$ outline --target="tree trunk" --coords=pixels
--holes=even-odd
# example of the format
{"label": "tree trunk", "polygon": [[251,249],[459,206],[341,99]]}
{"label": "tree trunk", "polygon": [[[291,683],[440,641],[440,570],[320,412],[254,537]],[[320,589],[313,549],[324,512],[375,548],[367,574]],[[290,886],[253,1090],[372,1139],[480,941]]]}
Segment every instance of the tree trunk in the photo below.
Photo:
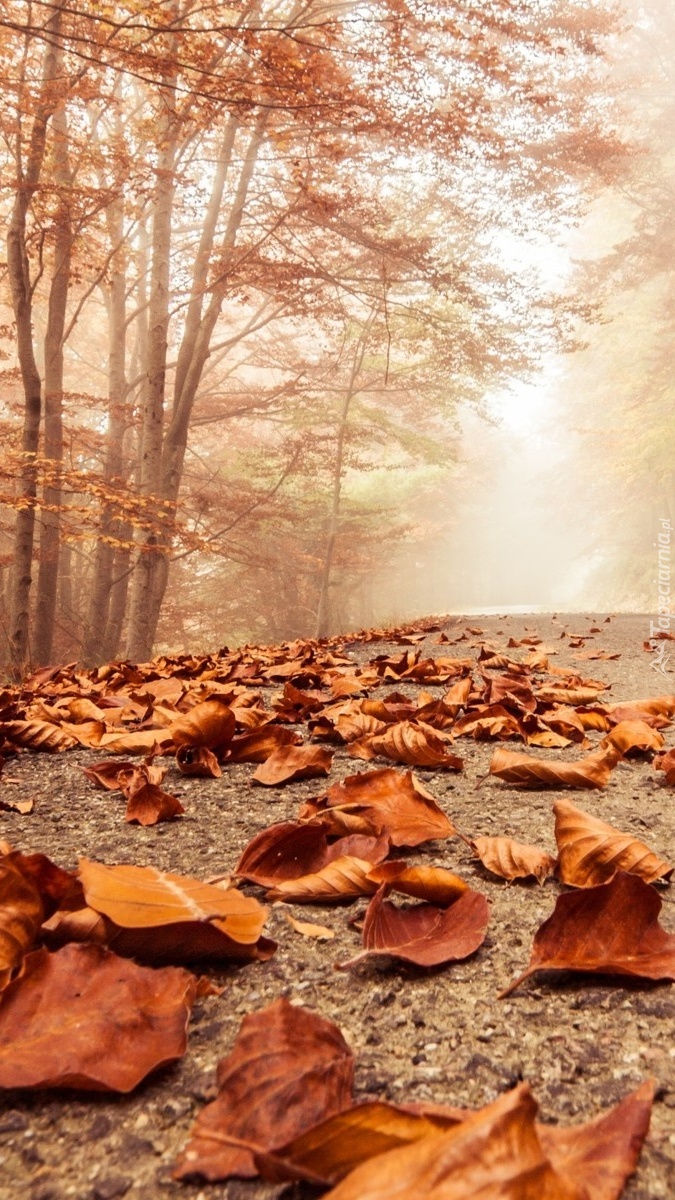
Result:
{"label": "tree trunk", "polygon": [[158,524],[164,519],[159,501],[169,318],[169,297],[171,230],[175,184],[174,170],[178,140],[178,126],[175,114],[175,82],[173,78],[164,81],[162,118],[157,132],[160,148],[153,207],[151,277],[148,316],[148,350],[142,402],[138,489],[144,504],[143,518],[151,532],[140,540],[133,575],[127,641],[127,656],[135,661],[146,661],[151,655],[155,632],[154,601],[157,591],[165,586],[164,577],[168,570],[165,551],[158,538]]}
{"label": "tree trunk", "polygon": [[22,165],[20,129],[17,135],[17,185],[7,236],[7,265],[17,336],[17,351],[24,393],[24,416],[22,442],[23,465],[19,483],[18,506],[14,538],[14,556],[9,625],[9,653],[13,672],[19,676],[26,667],[29,656],[29,611],[37,486],[37,464],[42,403],[41,380],[36,360],[32,328],[32,292],[26,234],[28,208],[40,178],[44,160],[47,130],[56,102],[52,86],[56,73],[58,59],[57,40],[61,23],[61,11],[57,8],[46,25],[53,37],[46,44],[40,93],[33,119],[25,171]]}
{"label": "tree trunk", "polygon": [[[119,249],[112,256],[111,279],[106,295],[109,331],[108,368],[108,398],[106,446],[104,481],[109,485],[126,478],[124,459],[124,438],[129,422],[127,407],[128,385],[126,375],[126,278],[123,249],[124,225],[123,201],[119,198],[110,205],[106,215],[111,244]],[[85,630],[83,657],[85,664],[91,666],[103,661],[104,645],[114,640],[114,654],[121,631],[121,624],[116,636],[107,630],[114,580],[117,575],[127,573],[129,556],[126,551],[123,569],[116,562],[122,540],[131,536],[130,527],[120,519],[119,510],[115,502],[105,502],[102,507],[95,551],[93,573]],[[124,586],[124,603],[128,592]]]}
{"label": "tree trunk", "polygon": [[[179,352],[171,418],[164,438],[158,494],[162,499],[166,516],[157,523],[157,533],[149,536],[135,569],[132,602],[132,614],[141,614],[131,617],[127,656],[137,661],[148,658],[151,653],[169,574],[169,553],[188,437],[190,420],[198,389],[209,354],[211,340],[221,309],[227,286],[226,276],[211,287],[211,299],[203,312],[203,299],[209,284],[208,271],[227,172],[238,124],[233,119],[226,129],[196,261],[185,329]],[[268,117],[267,113],[261,113],[254,126],[244,156],[240,175],[219,252],[223,260],[234,248]]]}
{"label": "tree trunk", "polygon": [[339,533],[345,446],[348,429],[351,403],[357,391],[357,382],[363,361],[369,333],[375,318],[376,313],[374,309],[364,324],[355,347],[353,360],[345,392],[337,430],[335,456],[333,463],[331,504],[329,512],[322,570],[320,580],[317,610],[316,633],[317,638],[328,636],[331,624],[331,605],[330,592],[332,571],[337,538]]}
{"label": "tree trunk", "polygon": [[61,191],[60,200],[55,220],[54,264],[48,304],[48,316],[45,338],[44,403],[44,454],[49,463],[50,478],[43,488],[43,507],[35,618],[34,657],[36,663],[42,665],[49,662],[52,652],[57,599],[62,492],[60,475],[63,461],[63,392],[65,319],[70,282],[73,236],[70,206],[70,190],[72,182],[68,151],[68,134],[66,110],[62,103],[54,113],[52,124],[54,135],[54,178]]}

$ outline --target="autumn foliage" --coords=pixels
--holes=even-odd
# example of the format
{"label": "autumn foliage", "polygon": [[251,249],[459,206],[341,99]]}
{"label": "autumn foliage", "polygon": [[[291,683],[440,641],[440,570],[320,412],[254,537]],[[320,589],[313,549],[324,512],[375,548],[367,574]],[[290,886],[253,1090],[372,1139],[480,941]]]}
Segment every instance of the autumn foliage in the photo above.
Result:
{"label": "autumn foliage", "polygon": [[[619,765],[662,749],[665,737],[601,698],[602,683],[486,651],[479,640],[476,660],[438,658],[433,676],[442,696],[414,695],[419,664],[425,690],[433,670],[417,649],[356,664],[340,643],[305,642],[134,666],[118,662],[88,673],[71,667],[40,673],[3,695],[2,754],[67,753],[75,744],[91,751],[85,777],[114,804],[121,797],[120,820],[181,822],[184,810],[165,788],[171,770],[217,781],[235,764],[249,763],[249,782],[283,789],[304,778],[306,796],[293,819],[269,823],[248,842],[228,875],[205,880],[136,863],[105,864],[83,856],[75,871],[3,843],[0,872],[0,1088],[131,1091],[151,1072],[185,1054],[190,1010],[200,995],[219,990],[185,967],[257,963],[262,971],[278,947],[264,932],[271,903],[323,906],[333,924],[340,906],[360,906],[352,921],[362,942],[350,959],[332,962],[359,986],[368,965],[422,971],[447,970],[476,954],[488,963],[490,908],[486,895],[456,871],[447,845],[464,854],[458,868],[519,883],[525,906],[528,880],[557,889],[553,910],[535,933],[528,966],[501,994],[510,996],[534,974],[547,989],[571,974],[609,976],[616,982],[675,981],[675,938],[659,922],[661,901],[654,884],[667,885],[673,870],[651,847],[559,796],[552,804],[550,827],[558,855],[500,833],[487,837],[462,829],[433,794],[434,771],[463,773],[461,757],[446,749],[463,738],[496,739],[490,777],[478,781],[497,801],[502,787],[601,791]],[[281,1000],[244,1018],[234,1049],[218,1068],[217,1096],[200,1114],[175,1169],[176,1178],[218,1180],[236,1176],[312,1182],[340,1200],[390,1196],[545,1195],[560,1200],[617,1200],[647,1132],[652,1086],[647,1082],[609,1112],[572,1130],[540,1125],[530,1087],[524,1082],[479,1111],[358,1101],[353,1094],[354,1059],[340,1031],[321,1016]],[[330,943],[332,928],[288,916],[296,933]],[[667,730],[674,698],[664,695],[642,710]],[[504,750],[505,734],[537,749],[536,756]],[[406,692],[390,692],[386,673],[409,678]],[[364,731],[372,719],[402,740]],[[436,862],[414,860],[425,843]],[[353,772],[367,745],[367,766]]]}

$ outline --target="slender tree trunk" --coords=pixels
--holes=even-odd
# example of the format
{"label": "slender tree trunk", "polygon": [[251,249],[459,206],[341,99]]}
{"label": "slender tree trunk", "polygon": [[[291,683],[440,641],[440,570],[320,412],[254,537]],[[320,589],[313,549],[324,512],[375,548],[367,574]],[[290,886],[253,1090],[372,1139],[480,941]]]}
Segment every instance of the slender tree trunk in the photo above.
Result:
{"label": "slender tree trunk", "polygon": [[[109,486],[125,478],[124,455],[124,439],[129,420],[127,409],[128,385],[126,375],[126,276],[123,260],[122,246],[124,229],[123,202],[120,197],[114,201],[106,214],[111,244],[120,248],[113,256],[110,285],[106,295],[109,331],[108,372],[108,406],[104,479]],[[102,508],[94,557],[93,574],[84,636],[83,659],[88,666],[103,662],[104,643],[111,640],[106,634],[115,575],[120,572],[119,564],[115,565],[122,538],[131,536],[128,525],[120,519],[118,506],[107,501]],[[123,571],[128,572],[128,551]]]}
{"label": "slender tree trunk", "polygon": [[374,310],[365,323],[356,344],[350,374],[345,392],[337,430],[335,455],[333,463],[331,502],[329,511],[317,610],[316,637],[320,638],[329,635],[331,621],[331,605],[330,592],[332,571],[340,522],[345,447],[349,424],[350,408],[357,390],[357,383],[365,352],[369,333],[376,315]]}
{"label": "slender tree trunk", "polygon": [[[210,288],[211,298],[204,312],[203,299],[209,285],[208,270],[211,259],[218,215],[237,128],[233,120],[226,128],[196,261],[185,329],[178,358],[172,413],[164,439],[158,493],[164,501],[166,517],[157,523],[157,534],[147,540],[144,563],[141,555],[134,576],[134,594],[142,595],[141,622],[131,623],[127,655],[136,660],[147,658],[151,653],[168,578],[168,556],[173,534],[173,523],[181,482],[191,416],[204,368],[209,356],[211,341],[227,288],[226,275]],[[223,262],[232,253],[244,213],[249,189],[262,143],[268,115],[261,112],[253,128],[244,155],[240,175],[219,252]],[[135,627],[142,635],[132,641],[132,631]],[[132,613],[136,610],[132,594]]]}
{"label": "slender tree trunk", "polygon": [[47,128],[56,103],[53,85],[57,70],[58,54],[56,47],[61,21],[61,11],[57,9],[49,20],[47,28],[53,36],[46,44],[40,93],[33,119],[26,166],[24,170],[20,148],[21,132],[17,134],[18,143],[16,156],[17,186],[7,234],[7,265],[17,336],[17,351],[24,392],[24,416],[22,441],[23,467],[19,483],[18,507],[14,538],[14,557],[9,626],[9,650],[12,667],[16,674],[21,674],[29,658],[29,612],[37,487],[37,459],[42,407],[42,386],[34,349],[32,323],[32,293],[26,235],[28,209],[41,174],[45,153]]}
{"label": "slender tree trunk", "polygon": [[138,490],[144,503],[144,516],[152,531],[139,542],[132,583],[127,641],[127,656],[136,661],[145,661],[150,657],[155,634],[154,597],[159,588],[163,592],[167,570],[166,554],[158,539],[158,528],[163,510],[159,501],[169,319],[169,299],[171,228],[175,187],[174,171],[178,140],[178,126],[174,110],[175,82],[167,79],[163,94],[163,115],[159,130],[160,149],[153,208],[151,277],[148,316],[148,352],[142,402]]}
{"label": "slender tree trunk", "polygon": [[61,104],[54,114],[52,121],[54,141],[54,176],[61,193],[55,224],[54,264],[48,304],[48,316],[45,337],[44,404],[44,455],[49,462],[50,478],[44,487],[35,619],[34,658],[37,664],[46,664],[51,658],[57,600],[60,534],[60,511],[62,500],[61,473],[63,458],[63,408],[64,336],[66,311],[70,282],[73,236],[70,203],[70,190],[72,182],[68,151],[68,132],[65,106]]}

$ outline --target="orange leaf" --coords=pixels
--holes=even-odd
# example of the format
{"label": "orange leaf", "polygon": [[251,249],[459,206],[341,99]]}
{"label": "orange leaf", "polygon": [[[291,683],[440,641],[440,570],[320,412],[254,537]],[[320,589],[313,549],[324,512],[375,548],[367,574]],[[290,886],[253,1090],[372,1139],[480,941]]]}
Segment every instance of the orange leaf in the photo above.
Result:
{"label": "orange leaf", "polygon": [[299,745],[302,741],[301,735],[295,731],[279,726],[268,725],[234,737],[229,748],[228,761],[258,763],[265,762],[275,750],[281,746],[290,745]]}
{"label": "orange leaf", "polygon": [[447,908],[439,908],[425,903],[406,908],[398,908],[384,899],[387,886],[382,886],[370,902],[365,918],[362,935],[364,951],[348,962],[340,965],[340,969],[347,969],[370,957],[385,955],[427,967],[463,959],[475,952],[484,940],[489,917],[488,900],[480,893],[469,889]]}
{"label": "orange leaf", "polygon": [[298,903],[317,903],[342,902],[360,896],[372,894],[377,889],[377,885],[369,880],[368,874],[373,864],[352,856],[343,856],[330,862],[316,872],[278,883],[275,888],[267,892],[267,899],[291,901]]}
{"label": "orange leaf", "polygon": [[106,866],[82,858],[79,863],[79,872],[87,903],[123,928],[153,928],[180,922],[207,922],[217,918],[222,922],[229,937],[245,944],[255,943],[260,935],[267,912],[254,898],[244,896],[234,888],[223,889],[188,877],[162,872],[156,868],[130,865]]}
{"label": "orange leaf", "polygon": [[618,871],[608,883],[559,896],[552,914],[540,927],[535,936],[529,965],[526,971],[501,993],[502,997],[510,994],[527,978],[539,971],[578,971],[643,979],[675,981],[675,935],[668,934],[657,921],[662,903],[656,891],[637,876]]}
{"label": "orange leaf", "polygon": [[454,836],[455,827],[430,794],[411,772],[401,773],[392,768],[355,774],[330,787],[326,793],[316,801],[303,807],[300,814],[302,818],[318,815],[331,821],[333,830],[352,831],[351,818],[362,818],[361,827],[375,831],[386,830],[394,846],[417,846],[425,841]]}
{"label": "orange leaf", "polygon": [[383,733],[371,735],[359,742],[351,744],[350,752],[354,752],[355,746],[362,746],[376,756],[388,758],[394,761],[420,767],[433,767],[439,769],[462,770],[463,760],[447,751],[445,743],[430,729],[426,729],[408,720],[387,726]]}
{"label": "orange leaf", "polygon": [[665,782],[670,785],[675,785],[675,749],[670,749],[665,753],[654,758],[654,765],[655,769],[665,772]]}
{"label": "orange leaf", "polygon": [[494,874],[506,880],[533,877],[541,884],[554,873],[555,859],[548,853],[535,846],[521,843],[507,837],[478,837],[471,840],[470,845],[483,865]]}
{"label": "orange leaf", "polygon": [[315,938],[321,940],[328,940],[335,937],[335,931],[327,927],[313,923],[300,921],[289,914],[285,914],[286,919],[293,929],[304,937]]}
{"label": "orange leaf", "polygon": [[55,1087],[130,1092],[150,1071],[181,1058],[186,1048],[188,1022],[198,980],[182,968],[149,969],[123,959],[99,946],[68,945],[52,955],[42,948],[25,957],[23,974],[7,987],[0,1010],[0,1088],[38,1088]]}
{"label": "orange leaf", "polygon": [[14,971],[20,964],[25,954],[33,944],[44,915],[42,900],[35,884],[20,868],[21,856],[15,852],[4,856],[0,860],[0,992],[6,987]]}
{"label": "orange leaf", "polygon": [[331,767],[333,754],[320,746],[304,745],[279,747],[258,768],[252,776],[252,781],[265,786],[277,786],[298,780],[328,775]]}
{"label": "orange leaf", "polygon": [[516,786],[535,788],[568,786],[575,788],[601,788],[605,786],[621,753],[615,749],[609,748],[588,755],[584,758],[573,762],[543,760],[497,747],[494,752],[488,773]]}
{"label": "orange leaf", "polygon": [[325,1196],[324,1200],[422,1200],[468,1200],[474,1196],[503,1200],[587,1200],[583,1187],[556,1170],[543,1151],[535,1125],[536,1104],[527,1084],[520,1084],[455,1127],[377,1156],[358,1167]]}
{"label": "orange leaf", "polygon": [[642,753],[661,749],[664,744],[664,736],[645,722],[640,720],[623,720],[616,724],[612,730],[599,742],[600,747],[611,745],[615,747],[625,755],[637,751]]}
{"label": "orange leaf", "polygon": [[353,1056],[337,1027],[307,1009],[295,1007],[282,997],[260,1012],[244,1017],[232,1053],[218,1065],[218,1098],[201,1112],[191,1132],[190,1139],[173,1173],[179,1179],[203,1178],[214,1182],[234,1175],[248,1179],[258,1175],[253,1156],[254,1150],[267,1150],[296,1136],[307,1128],[350,1104],[353,1078]]}
{"label": "orange leaf", "polygon": [[216,755],[206,747],[180,746],[176,753],[176,764],[181,774],[191,777],[212,778],[218,778],[222,776],[222,771]]}
{"label": "orange leaf", "polygon": [[631,835],[622,833],[607,823],[576,808],[571,802],[562,800],[555,803],[553,807],[556,820],[555,834],[559,852],[558,875],[563,883],[576,887],[589,887],[606,882],[619,869],[639,876],[648,883],[671,878],[673,868],[655,854],[644,844]]}
{"label": "orange leaf", "polygon": [[184,716],[169,726],[168,732],[175,746],[204,746],[212,750],[223,750],[231,743],[235,730],[235,717],[231,709],[220,700],[211,699],[196,705]]}
{"label": "orange leaf", "polygon": [[389,840],[385,837],[376,838],[358,835],[341,839],[329,846],[326,834],[328,828],[321,823],[286,822],[263,829],[245,848],[235,870],[235,874],[266,887],[273,887],[282,881],[296,879],[319,870],[334,859],[348,854],[362,858],[373,864],[385,858],[389,848]]}
{"label": "orange leaf", "polygon": [[469,885],[455,874],[445,868],[429,866],[411,866],[403,860],[385,862],[371,869],[367,877],[377,885],[386,884],[390,890],[423,900],[441,907],[446,907],[454,902],[461,894],[469,889]]}

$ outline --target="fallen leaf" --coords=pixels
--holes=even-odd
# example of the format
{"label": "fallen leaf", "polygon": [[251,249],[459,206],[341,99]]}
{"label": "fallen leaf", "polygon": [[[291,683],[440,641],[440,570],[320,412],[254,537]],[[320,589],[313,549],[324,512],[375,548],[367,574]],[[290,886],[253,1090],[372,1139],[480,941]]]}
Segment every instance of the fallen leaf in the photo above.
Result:
{"label": "fallen leaf", "polygon": [[2,731],[3,737],[14,745],[28,748],[35,751],[56,752],[71,749],[78,744],[78,739],[71,734],[66,732],[58,725],[40,720],[13,720],[2,723]]}
{"label": "fallen leaf", "polygon": [[371,869],[367,877],[377,885],[386,884],[389,889],[445,908],[454,902],[461,894],[469,889],[469,885],[454,873],[444,868],[429,866],[411,866],[404,860],[391,860],[383,863]]}
{"label": "fallen leaf", "polygon": [[334,1185],[362,1163],[388,1151],[437,1134],[458,1124],[467,1114],[463,1112],[443,1117],[412,1112],[404,1107],[381,1101],[372,1101],[356,1105],[324,1120],[268,1155],[255,1155],[263,1178],[276,1182],[287,1180],[304,1180],[320,1185]]}
{"label": "fallen leaf", "polygon": [[251,778],[253,782],[266,786],[277,786],[298,780],[328,775],[332,764],[333,753],[322,747],[313,745],[294,746],[290,745],[278,748],[260,765]]}
{"label": "fallen leaf", "polygon": [[640,720],[623,720],[616,724],[600,743],[600,747],[611,745],[617,748],[622,754],[627,755],[637,751],[643,753],[662,749],[664,742],[664,736],[645,722]]}
{"label": "fallen leaf", "polygon": [[343,856],[330,862],[316,872],[280,882],[267,893],[267,899],[291,901],[298,903],[323,903],[340,902],[371,894],[377,890],[377,884],[370,881],[369,874],[372,864],[353,856]]}
{"label": "fallen leaf", "polygon": [[603,788],[607,783],[613,768],[620,757],[620,752],[610,747],[572,762],[555,761],[540,759],[497,747],[494,752],[490,765],[489,773],[513,785],[531,788],[555,787],[592,788]]}
{"label": "fallen leaf", "polygon": [[232,1053],[219,1063],[217,1077],[219,1096],[199,1114],[173,1175],[178,1179],[224,1180],[232,1176],[251,1178],[258,1174],[253,1157],[255,1150],[268,1150],[291,1139],[305,1129],[350,1105],[354,1070],[352,1053],[336,1026],[307,1009],[293,1006],[283,997],[266,1008],[243,1019]]}
{"label": "fallen leaf", "polygon": [[228,761],[235,762],[261,763],[266,761],[275,750],[282,746],[302,744],[302,737],[298,732],[279,726],[267,725],[261,728],[235,736],[230,743]]}
{"label": "fallen leaf", "polygon": [[[477,1115],[460,1109],[418,1106],[422,1110],[377,1101],[358,1105],[325,1120],[270,1154],[257,1157],[263,1176],[275,1182],[302,1179],[320,1185],[334,1185],[361,1164],[397,1148],[438,1136]],[[534,1123],[534,1128],[544,1154],[556,1172],[582,1184],[584,1200],[618,1200],[627,1179],[635,1169],[649,1126],[654,1088],[652,1081],[646,1081],[608,1112],[582,1125],[563,1127]],[[516,1191],[505,1192],[501,1189],[504,1179],[493,1181],[500,1190],[486,1195],[522,1200],[533,1193],[524,1191],[526,1179],[515,1181]],[[492,1139],[488,1137],[485,1152],[486,1159],[492,1147]],[[532,1200],[542,1200],[542,1194],[537,1189]],[[467,1191],[462,1195],[467,1198],[476,1193]],[[439,1190],[439,1200],[445,1193]]]}
{"label": "fallen leaf", "polygon": [[134,771],[134,764],[130,761],[121,761],[113,759],[103,761],[88,767],[81,768],[85,776],[96,786],[105,790],[114,791],[120,790],[119,781],[119,773]]}
{"label": "fallen leaf", "polygon": [[42,948],[25,957],[22,975],[7,986],[0,1007],[0,1088],[71,1088],[128,1093],[153,1070],[181,1058],[186,1048],[188,1023],[198,980],[183,969],[171,967],[155,970],[137,965],[99,946],[69,945],[52,954]]}
{"label": "fallen leaf", "polygon": [[24,874],[20,868],[20,856],[16,851],[0,857],[0,992],[7,986],[15,969],[20,965],[26,953],[33,944],[44,916],[44,909],[38,889],[32,879]]}
{"label": "fallen leaf", "polygon": [[370,957],[385,955],[427,967],[464,959],[476,951],[484,940],[489,917],[488,903],[484,895],[472,890],[465,891],[448,908],[441,908],[424,903],[400,909],[384,899],[387,889],[384,884],[371,900],[366,913],[362,932],[363,952],[351,960],[339,965],[339,969],[348,969]]}
{"label": "fallen leaf", "polygon": [[324,1200],[466,1200],[472,1198],[490,1200],[587,1200],[582,1182],[576,1183],[555,1168],[542,1149],[535,1125],[537,1106],[527,1084],[520,1084],[453,1128],[379,1155],[358,1167],[325,1196]]}
{"label": "fallen leaf", "polygon": [[203,746],[214,751],[223,752],[230,744],[235,732],[235,715],[227,705],[215,698],[196,705],[185,715],[170,725],[168,731],[170,737],[176,747],[187,746]]}
{"label": "fallen leaf", "polygon": [[656,757],[653,764],[656,770],[665,771],[665,782],[669,785],[675,785],[675,749],[670,749],[665,753]]}
{"label": "fallen leaf", "polygon": [[204,746],[196,746],[184,745],[179,747],[176,753],[176,764],[181,774],[191,777],[212,778],[218,778],[222,776],[222,771],[216,755],[208,748]]}
{"label": "fallen leaf", "polygon": [[221,921],[229,937],[246,945],[256,942],[261,932],[267,912],[254,898],[245,896],[234,888],[223,889],[191,878],[161,871],[156,868],[131,865],[107,866],[82,858],[79,863],[79,873],[87,903],[123,928],[140,928],[149,929],[181,922],[207,922],[217,919]]}
{"label": "fallen leaf", "polygon": [[432,729],[425,729],[419,725],[407,720],[387,726],[383,733],[371,735],[360,741],[350,743],[349,752],[354,755],[359,747],[369,752],[368,757],[375,756],[388,758],[394,761],[414,766],[441,769],[462,770],[463,760],[457,756],[448,752],[445,744]]}
{"label": "fallen leaf", "polygon": [[35,803],[34,798],[16,801],[8,799],[0,798],[0,810],[5,811],[16,812],[22,815],[28,815],[33,811]]}
{"label": "fallen leaf", "polygon": [[527,978],[539,971],[576,971],[641,979],[675,981],[675,935],[668,934],[658,922],[661,900],[654,888],[635,875],[620,871],[607,883],[558,896],[553,914],[540,926],[535,936],[529,965],[526,971],[501,993],[501,998],[509,995]]}
{"label": "fallen leaf", "polygon": [[335,937],[335,931],[325,926],[309,922],[299,921],[290,914],[284,913],[286,919],[293,929],[304,937],[314,938],[320,940],[328,940]]}
{"label": "fallen leaf", "polygon": [[328,827],[320,822],[313,824],[297,821],[272,825],[255,836],[244,850],[235,869],[235,875],[267,887],[273,887],[283,881],[296,879],[318,871],[336,858],[350,855],[365,859],[372,865],[386,858],[389,848],[389,839],[385,836],[376,837],[359,835],[341,838],[329,846],[327,835]]}
{"label": "fallen leaf", "polygon": [[630,872],[650,883],[660,880],[668,880],[674,870],[643,843],[629,834],[623,833],[596,817],[579,810],[570,801],[560,800],[554,804],[556,842],[558,846],[558,876],[563,883],[576,887],[588,887],[607,882],[617,870]]}
{"label": "fallen leaf", "polygon": [[533,877],[541,884],[554,873],[556,859],[547,852],[533,845],[520,843],[508,837],[492,836],[479,836],[468,843],[485,868],[505,880]]}
{"label": "fallen leaf", "polygon": [[386,830],[394,846],[416,846],[426,841],[453,836],[456,832],[453,824],[436,802],[434,798],[411,772],[401,773],[392,767],[348,776],[340,783],[331,786],[325,794],[301,809],[300,816],[305,819],[318,815],[319,819],[329,821],[334,832],[353,832],[352,818],[362,818],[362,828],[378,833]]}

